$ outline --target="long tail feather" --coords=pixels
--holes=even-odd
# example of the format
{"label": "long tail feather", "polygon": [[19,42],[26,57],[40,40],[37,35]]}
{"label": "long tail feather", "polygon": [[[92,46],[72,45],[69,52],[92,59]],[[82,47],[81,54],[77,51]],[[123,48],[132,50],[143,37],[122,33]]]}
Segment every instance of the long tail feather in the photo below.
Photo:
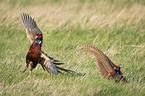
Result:
{"label": "long tail feather", "polygon": [[74,73],[76,72],[68,69],[66,69],[56,66],[56,68],[62,71],[64,71],[70,73]]}
{"label": "long tail feather", "polygon": [[49,56],[45,53],[42,51],[42,53],[46,55],[49,59],[53,60],[54,64],[55,62],[57,66],[57,64],[60,65],[65,64],[63,63],[62,63],[58,60],[54,59],[54,58]]}
{"label": "long tail feather", "polygon": [[42,53],[41,57],[44,58],[45,62],[44,63],[42,62],[46,67],[47,70],[49,70],[49,72],[51,75],[56,74],[54,75],[58,75],[58,73],[64,74],[60,71],[64,71],[70,73],[76,73],[74,71],[67,69],[63,69],[65,68],[58,67],[58,65],[61,65],[65,63],[56,62],[56,60],[50,60],[53,58],[49,58],[49,56],[45,54],[44,53],[43,51],[43,55]]}
{"label": "long tail feather", "polygon": [[63,65],[65,63],[54,62],[55,65]]}
{"label": "long tail feather", "polygon": [[64,74],[61,72],[61,71],[57,69],[58,73]]}

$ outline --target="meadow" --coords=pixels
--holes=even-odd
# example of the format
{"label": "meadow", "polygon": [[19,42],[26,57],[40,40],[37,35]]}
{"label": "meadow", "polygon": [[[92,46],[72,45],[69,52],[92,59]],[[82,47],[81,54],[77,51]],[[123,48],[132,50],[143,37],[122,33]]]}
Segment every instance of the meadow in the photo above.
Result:
{"label": "meadow", "polygon": [[[0,96],[15,96],[20,95],[29,96],[27,95],[36,96],[49,96],[47,95],[56,96],[89,96],[87,95],[96,96],[145,96],[145,0],[0,0],[0,69]],[[81,74],[79,75],[75,75],[69,74],[64,72],[64,75],[60,74],[57,76],[51,76],[39,66],[33,70],[31,76],[29,76],[29,69],[24,73],[19,72],[25,68],[25,60],[27,52],[31,44],[26,35],[25,29],[22,23],[20,16],[22,13],[26,13],[33,17],[37,23],[38,27],[40,28],[43,33],[44,40],[43,43],[42,50],[50,56],[61,61],[66,63],[61,67],[69,69]],[[115,83],[114,80],[110,81],[100,76],[98,67],[94,64],[95,61],[94,56],[88,53],[84,53],[76,54],[79,46],[87,44],[92,45],[97,47],[103,51],[115,64],[121,66],[122,68],[123,75],[128,79],[128,83]]]}

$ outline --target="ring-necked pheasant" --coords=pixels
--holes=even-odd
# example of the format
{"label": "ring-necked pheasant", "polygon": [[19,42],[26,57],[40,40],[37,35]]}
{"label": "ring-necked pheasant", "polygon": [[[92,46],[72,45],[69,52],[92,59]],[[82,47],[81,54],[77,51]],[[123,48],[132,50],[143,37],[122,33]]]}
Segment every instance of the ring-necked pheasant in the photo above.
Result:
{"label": "ring-necked pheasant", "polygon": [[[91,45],[84,45],[79,48],[80,49],[82,49],[81,50],[77,53],[83,52],[87,52],[90,53],[94,55],[96,60],[96,65],[99,67],[101,75],[104,77],[107,77],[109,79],[115,78],[116,80],[116,82],[120,82],[121,81],[125,82],[127,81],[125,77],[123,76],[121,70],[120,72],[121,67],[115,65],[103,52],[96,47],[95,47]],[[88,49],[83,49],[80,48],[90,48]]]}
{"label": "ring-necked pheasant", "polygon": [[41,65],[43,69],[48,71],[50,74],[54,74],[57,75],[59,73],[63,73],[59,70],[65,71],[71,73],[75,72],[73,71],[59,67],[56,65],[60,65],[64,63],[60,63],[56,60],[50,60],[52,59],[48,60],[45,60],[42,55],[43,53],[41,49],[42,38],[43,37],[39,34],[36,35],[36,40],[34,41],[30,47],[26,57],[26,68],[21,72],[25,72],[29,65],[29,63],[31,67],[30,72],[31,74],[31,71],[38,65],[36,64],[41,64]]}
{"label": "ring-necked pheasant", "polygon": [[59,73],[57,72],[62,73],[60,70],[65,71],[70,73],[74,73],[74,71],[73,71],[59,67],[56,65],[60,65],[64,63],[61,63],[57,60],[55,60],[51,57],[50,57],[45,54],[44,53],[41,49],[43,40],[43,36],[42,33],[39,28],[38,28],[36,23],[32,17],[28,15],[23,13],[21,16],[22,21],[26,30],[26,32],[27,36],[32,44],[33,45],[31,45],[26,57],[26,68],[21,72],[25,72],[29,65],[29,63],[31,67],[30,72],[30,74],[32,70],[36,67],[38,63],[41,64],[41,65],[43,69],[48,71],[50,74],[54,74],[56,75]]}

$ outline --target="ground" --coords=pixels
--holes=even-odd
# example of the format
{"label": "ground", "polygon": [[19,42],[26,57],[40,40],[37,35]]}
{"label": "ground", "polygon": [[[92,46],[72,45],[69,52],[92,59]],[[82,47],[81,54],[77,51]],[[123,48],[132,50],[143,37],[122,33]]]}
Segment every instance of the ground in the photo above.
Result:
{"label": "ground", "polygon": [[[145,35],[145,0],[77,0],[18,0],[0,0],[0,50],[0,96],[9,95],[46,95],[66,96],[70,95],[75,96],[93,95],[102,96],[144,96],[145,94]],[[40,28],[43,33],[44,39],[42,50],[50,56],[54,57],[59,60],[66,63],[62,67],[76,71],[83,75],[73,75],[65,73],[63,75],[59,74],[58,76],[51,76],[39,66],[33,70],[31,76],[29,76],[29,69],[24,73],[19,72],[25,68],[25,60],[26,54],[31,44],[26,35],[25,29],[22,23],[20,16],[22,13],[26,13],[33,17],[37,23],[38,27]],[[109,81],[101,77],[99,70],[95,64],[94,56],[88,53],[84,53],[76,54],[79,46],[87,44],[92,45],[97,47],[103,51],[116,65],[122,66],[121,70],[126,78],[128,79],[128,83],[125,84],[121,83],[118,84],[114,82],[114,80]]]}

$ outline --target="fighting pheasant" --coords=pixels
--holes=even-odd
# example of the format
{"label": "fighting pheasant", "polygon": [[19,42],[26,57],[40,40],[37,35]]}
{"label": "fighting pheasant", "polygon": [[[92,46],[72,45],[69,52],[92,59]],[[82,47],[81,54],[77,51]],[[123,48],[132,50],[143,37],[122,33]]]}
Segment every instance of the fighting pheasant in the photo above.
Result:
{"label": "fighting pheasant", "polygon": [[[94,55],[96,60],[96,65],[99,67],[101,75],[104,77],[109,78],[107,79],[111,79],[115,78],[116,80],[114,81],[118,82],[122,81],[125,82],[127,81],[125,77],[123,76],[121,70],[120,72],[121,67],[118,66],[113,63],[103,52],[96,47],[95,47],[91,45],[84,45],[79,48],[80,49],[81,49],[78,53],[83,52],[85,52],[90,53]],[[83,49],[81,48],[85,48]]]}
{"label": "fighting pheasant", "polygon": [[26,57],[26,68],[21,72],[25,72],[29,65],[29,63],[31,67],[30,72],[31,74],[31,71],[38,65],[36,64],[41,64],[41,65],[43,69],[48,71],[51,75],[56,74],[54,75],[58,75],[58,73],[63,73],[60,70],[71,73],[74,73],[74,71],[73,71],[59,67],[56,65],[60,65],[64,63],[60,63],[58,60],[54,60],[54,59],[50,57],[45,54],[44,53],[41,49],[43,40],[43,36],[42,33],[39,28],[38,28],[36,23],[32,17],[28,15],[23,13],[21,16],[22,21],[26,30],[26,32],[27,36],[32,44],[30,47]]}

